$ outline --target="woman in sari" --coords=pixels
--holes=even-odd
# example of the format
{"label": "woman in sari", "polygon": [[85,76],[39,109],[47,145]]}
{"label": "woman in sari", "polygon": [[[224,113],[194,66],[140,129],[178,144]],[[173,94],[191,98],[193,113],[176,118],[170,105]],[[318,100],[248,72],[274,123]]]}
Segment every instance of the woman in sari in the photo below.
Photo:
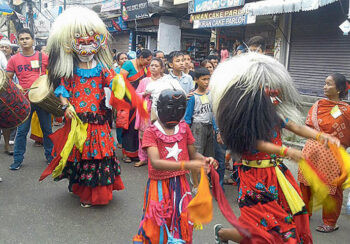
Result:
{"label": "woman in sari", "polygon": [[[136,91],[139,96],[144,97],[147,102],[147,109],[150,115],[151,113],[152,101],[151,94],[146,91],[147,87],[152,86],[156,86],[158,85],[153,83],[163,76],[164,64],[162,60],[158,58],[153,58],[150,64],[150,69],[151,77],[147,77],[142,80],[141,81]],[[146,150],[142,150],[142,140],[144,132],[148,127],[151,123],[151,115],[148,120],[144,120],[141,116],[139,112],[137,112],[136,116],[135,129],[139,131],[139,149],[138,154],[140,162],[135,163],[134,167],[139,167],[147,164],[147,159],[148,159]]]}
{"label": "woman in sari", "polygon": [[[346,148],[350,146],[350,104],[340,101],[348,96],[348,84],[345,76],[338,73],[334,73],[326,78],[324,88],[324,95],[328,98],[319,100],[313,105],[308,114],[306,121],[306,125],[323,133],[331,134],[339,139],[341,144]],[[337,186],[333,181],[340,176],[340,170],[337,161],[332,157],[327,157],[327,160],[322,160],[316,159],[323,152],[315,153],[313,149],[308,150],[306,144],[304,151],[315,165],[318,170],[324,174],[330,194],[335,201],[335,209],[330,212],[325,210],[325,206],[323,206],[323,224],[316,228],[317,231],[327,233],[333,232],[339,228],[336,224],[340,214],[343,200],[343,190],[341,185]],[[299,173],[298,179],[300,182],[300,186],[305,204],[311,218],[312,212],[312,203],[311,190],[303,176]]]}
{"label": "woman in sari", "polygon": [[[128,59],[128,57],[126,53],[125,52],[121,52],[116,55],[116,59],[117,65],[114,69],[114,71],[117,73],[115,74],[120,74],[121,68],[123,65]],[[121,149],[122,147],[122,128],[116,128],[117,142],[117,147]]]}
{"label": "woman in sari", "polygon": [[[151,51],[147,49],[144,49],[138,54],[136,59],[127,61],[123,65],[120,74],[124,76],[125,79],[129,81],[132,86],[137,89],[140,82],[144,77],[150,76],[150,72],[147,71],[147,67],[150,63],[152,59],[152,55]],[[129,126],[127,130],[123,129],[122,138],[122,149],[125,163],[130,163],[138,160],[138,149],[139,147],[138,132],[135,128],[135,121],[136,113],[135,109],[131,109],[129,115]]]}

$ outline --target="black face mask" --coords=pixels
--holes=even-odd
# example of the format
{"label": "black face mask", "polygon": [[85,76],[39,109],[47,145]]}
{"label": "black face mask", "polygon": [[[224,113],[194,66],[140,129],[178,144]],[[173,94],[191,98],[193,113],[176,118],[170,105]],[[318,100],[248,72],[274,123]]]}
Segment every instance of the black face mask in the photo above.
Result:
{"label": "black face mask", "polygon": [[157,107],[158,117],[162,124],[168,128],[172,128],[176,126],[184,116],[186,108],[186,96],[182,91],[176,90],[166,89],[168,90],[163,90],[160,94],[157,103]]}

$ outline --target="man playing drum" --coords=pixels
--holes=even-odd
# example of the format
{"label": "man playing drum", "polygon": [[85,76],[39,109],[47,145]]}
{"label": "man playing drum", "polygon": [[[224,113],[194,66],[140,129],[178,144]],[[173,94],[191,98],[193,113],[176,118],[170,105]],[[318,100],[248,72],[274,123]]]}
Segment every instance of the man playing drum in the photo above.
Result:
{"label": "man playing drum", "polygon": [[[0,50],[4,55],[1,59],[1,69],[5,71],[6,71],[7,65],[8,60],[11,58],[12,53],[12,49],[10,41],[4,38],[0,40]],[[2,132],[4,138],[5,146],[4,144],[5,149],[5,153],[9,155],[13,155],[13,148],[9,145],[13,144],[12,145],[14,144],[14,140],[16,133],[16,128],[14,129],[4,129],[3,127]],[[14,76],[13,82],[18,83],[18,79]]]}
{"label": "man playing drum", "polygon": [[[18,32],[18,39],[22,52],[15,54],[17,55],[12,56],[8,63],[7,72],[9,79],[13,78],[15,73],[19,81],[18,88],[24,92],[29,89],[35,80],[39,78],[39,76],[45,74],[48,63],[48,55],[34,51],[33,46],[34,38],[29,29],[23,29]],[[44,136],[44,146],[47,163],[50,163],[52,159],[51,153],[53,146],[53,142],[47,137],[52,133],[51,124],[51,115],[37,105],[31,104],[31,113],[28,119],[23,124],[18,127],[17,134],[15,141],[14,152],[14,161],[10,168],[12,170],[17,170],[21,167],[26,149],[26,140],[30,127],[31,120],[33,112],[36,111],[39,118],[40,125]]]}

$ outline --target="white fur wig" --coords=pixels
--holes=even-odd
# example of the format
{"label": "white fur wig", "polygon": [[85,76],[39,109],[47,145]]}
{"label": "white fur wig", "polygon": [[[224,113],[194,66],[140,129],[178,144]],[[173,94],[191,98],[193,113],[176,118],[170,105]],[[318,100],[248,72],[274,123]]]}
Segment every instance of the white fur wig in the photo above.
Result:
{"label": "white fur wig", "polygon": [[264,92],[264,88],[275,89],[279,91],[278,98],[282,101],[276,106],[277,112],[282,119],[288,118],[298,123],[301,123],[301,115],[298,109],[301,103],[301,97],[295,88],[291,77],[283,65],[271,57],[253,52],[252,52],[236,56],[218,65],[211,78],[210,82],[211,92],[213,99],[213,104],[214,112],[216,113],[221,100],[229,89],[233,86],[244,91],[241,95],[236,106],[239,106],[243,96],[251,96],[250,102],[252,102],[256,94]]}
{"label": "white fur wig", "polygon": [[95,54],[94,58],[104,66],[107,67],[112,67],[112,57],[108,47],[108,41],[110,37],[109,32],[108,32],[104,23],[94,11],[84,7],[73,7],[64,11],[55,21],[51,29],[47,45],[47,49],[49,53],[50,60],[48,68],[50,82],[55,84],[57,80],[63,77],[67,79],[73,76],[73,70],[76,63],[75,59],[77,58],[72,49],[72,42],[76,35],[77,34],[84,35],[88,35],[91,31],[103,35],[106,39],[105,44],[101,46],[100,50]]}

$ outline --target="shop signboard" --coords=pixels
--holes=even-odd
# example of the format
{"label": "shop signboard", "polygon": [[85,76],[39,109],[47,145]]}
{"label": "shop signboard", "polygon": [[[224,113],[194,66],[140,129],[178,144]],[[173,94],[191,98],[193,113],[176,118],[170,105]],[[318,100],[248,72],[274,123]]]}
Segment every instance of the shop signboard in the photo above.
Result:
{"label": "shop signboard", "polygon": [[146,0],[122,0],[121,5],[121,7],[122,17],[124,21],[130,21],[134,20],[147,18],[151,16],[150,15],[148,8],[148,1]]}
{"label": "shop signboard", "polygon": [[101,13],[106,12],[120,10],[121,6],[121,0],[106,0],[102,3],[101,12]]}
{"label": "shop signboard", "polygon": [[191,20],[193,23],[193,28],[195,29],[206,28],[210,28],[230,26],[240,26],[255,23],[257,17],[249,15],[245,10],[241,9],[231,9],[215,11],[203,13],[193,14],[191,16]]}
{"label": "shop signboard", "polygon": [[121,16],[120,17],[111,19],[109,19],[105,22],[106,24],[107,30],[110,32],[120,32],[126,30],[128,30],[128,28],[126,24],[123,20]]}
{"label": "shop signboard", "polygon": [[192,0],[193,2],[193,7],[192,5],[190,9],[190,3],[189,6],[189,12],[191,13],[208,12],[206,11],[218,10],[222,9],[239,7],[244,5],[245,4],[245,0]]}

